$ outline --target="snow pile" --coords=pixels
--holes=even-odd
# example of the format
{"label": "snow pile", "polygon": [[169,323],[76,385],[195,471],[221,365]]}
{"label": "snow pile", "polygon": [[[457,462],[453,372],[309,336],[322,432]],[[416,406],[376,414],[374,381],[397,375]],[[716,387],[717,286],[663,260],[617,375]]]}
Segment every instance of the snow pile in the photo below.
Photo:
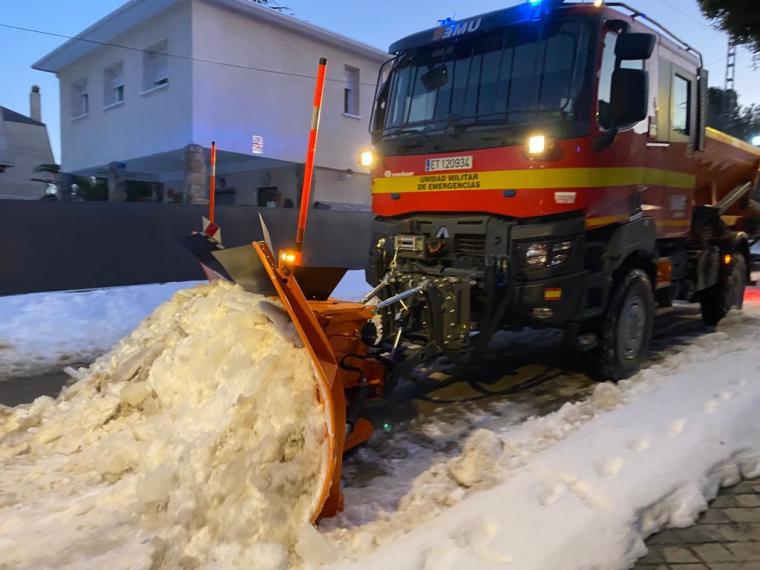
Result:
{"label": "snow pile", "polygon": [[[522,570],[556,568],[567,570],[597,568],[612,570],[628,568],[647,551],[643,539],[663,526],[689,526],[722,486],[736,483],[740,478],[760,476],[760,352],[760,309],[751,306],[744,315],[734,315],[725,321],[721,331],[699,337],[628,382],[598,385],[587,400],[566,404],[557,412],[512,426],[505,418],[503,428],[474,430],[457,454],[443,456],[415,480],[400,502],[366,523],[366,509],[350,509],[338,520],[328,522],[328,537],[337,542],[346,559],[332,567],[343,569],[413,569],[496,568],[508,563]],[[373,501],[372,488],[362,498],[361,489],[352,491],[352,501]]]}
{"label": "snow pile", "polygon": [[95,362],[57,401],[43,396],[30,405],[14,409],[0,407],[0,560],[10,568],[207,568],[284,569],[297,561],[298,541],[315,541],[309,521],[319,489],[327,444],[312,364],[280,306],[225,282],[179,292],[108,353]]}
{"label": "snow pile", "polygon": [[146,316],[178,290],[189,287],[195,283],[171,283],[167,284],[112,288],[89,291],[38,293],[0,298],[0,381],[57,371],[67,366],[89,363],[106,352],[120,339],[131,332]]}

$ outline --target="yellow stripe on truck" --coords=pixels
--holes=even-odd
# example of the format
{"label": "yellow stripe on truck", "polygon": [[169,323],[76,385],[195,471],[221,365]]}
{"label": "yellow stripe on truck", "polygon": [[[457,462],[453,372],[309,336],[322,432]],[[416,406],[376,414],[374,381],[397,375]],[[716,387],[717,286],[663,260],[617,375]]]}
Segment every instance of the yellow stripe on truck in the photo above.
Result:
{"label": "yellow stripe on truck", "polygon": [[630,219],[630,215],[617,215],[601,217],[594,217],[586,219],[586,224],[587,228],[594,228],[612,224],[617,223],[625,222]]}
{"label": "yellow stripe on truck", "polygon": [[732,146],[754,155],[760,157],[760,148],[732,136],[710,127],[707,127],[706,132],[708,137]]}
{"label": "yellow stripe on truck", "polygon": [[642,167],[613,167],[609,168],[568,168],[517,170],[452,172],[446,173],[433,173],[417,176],[393,176],[374,179],[372,192],[378,194],[436,191],[450,191],[504,189],[528,190],[536,189],[585,188],[597,188],[615,186],[652,185],[683,189],[693,189],[696,180],[695,176],[685,173]]}
{"label": "yellow stripe on truck", "polygon": [[655,222],[658,227],[668,227],[666,226],[675,227],[689,227],[691,224],[691,220],[687,219],[666,219],[664,220],[656,220]]}

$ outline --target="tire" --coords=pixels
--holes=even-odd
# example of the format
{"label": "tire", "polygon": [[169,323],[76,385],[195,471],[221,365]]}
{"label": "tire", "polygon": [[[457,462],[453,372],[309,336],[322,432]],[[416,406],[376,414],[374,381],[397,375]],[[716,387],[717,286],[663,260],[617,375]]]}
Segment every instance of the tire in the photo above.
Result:
{"label": "tire", "polygon": [[643,270],[633,269],[626,274],[622,280],[618,282],[612,294],[608,310],[604,316],[599,335],[599,345],[590,355],[589,372],[592,378],[599,381],[618,381],[629,377],[638,371],[648,351],[652,335],[655,310],[655,300],[650,279]]}
{"label": "tire", "polygon": [[747,276],[747,262],[742,254],[734,254],[731,269],[717,284],[701,293],[700,298],[701,311],[703,322],[708,326],[715,327],[733,309],[741,310],[743,306],[744,296],[748,281]]}

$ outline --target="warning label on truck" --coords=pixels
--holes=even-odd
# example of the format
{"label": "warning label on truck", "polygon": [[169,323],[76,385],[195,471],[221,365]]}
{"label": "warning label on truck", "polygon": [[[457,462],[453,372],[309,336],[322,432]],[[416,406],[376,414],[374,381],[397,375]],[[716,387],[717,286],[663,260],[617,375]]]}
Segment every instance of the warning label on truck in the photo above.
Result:
{"label": "warning label on truck", "polygon": [[420,176],[417,185],[417,191],[423,191],[449,190],[456,189],[481,189],[481,183],[479,173],[459,173],[457,174]]}

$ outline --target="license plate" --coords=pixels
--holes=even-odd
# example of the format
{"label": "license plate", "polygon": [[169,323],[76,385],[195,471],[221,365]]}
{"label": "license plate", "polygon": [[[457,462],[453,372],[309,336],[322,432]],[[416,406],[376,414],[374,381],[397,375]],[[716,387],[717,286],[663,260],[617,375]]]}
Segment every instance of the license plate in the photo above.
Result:
{"label": "license plate", "polygon": [[427,159],[425,169],[428,172],[455,170],[469,170],[473,168],[472,163],[473,156],[456,156],[452,157],[447,157]]}

